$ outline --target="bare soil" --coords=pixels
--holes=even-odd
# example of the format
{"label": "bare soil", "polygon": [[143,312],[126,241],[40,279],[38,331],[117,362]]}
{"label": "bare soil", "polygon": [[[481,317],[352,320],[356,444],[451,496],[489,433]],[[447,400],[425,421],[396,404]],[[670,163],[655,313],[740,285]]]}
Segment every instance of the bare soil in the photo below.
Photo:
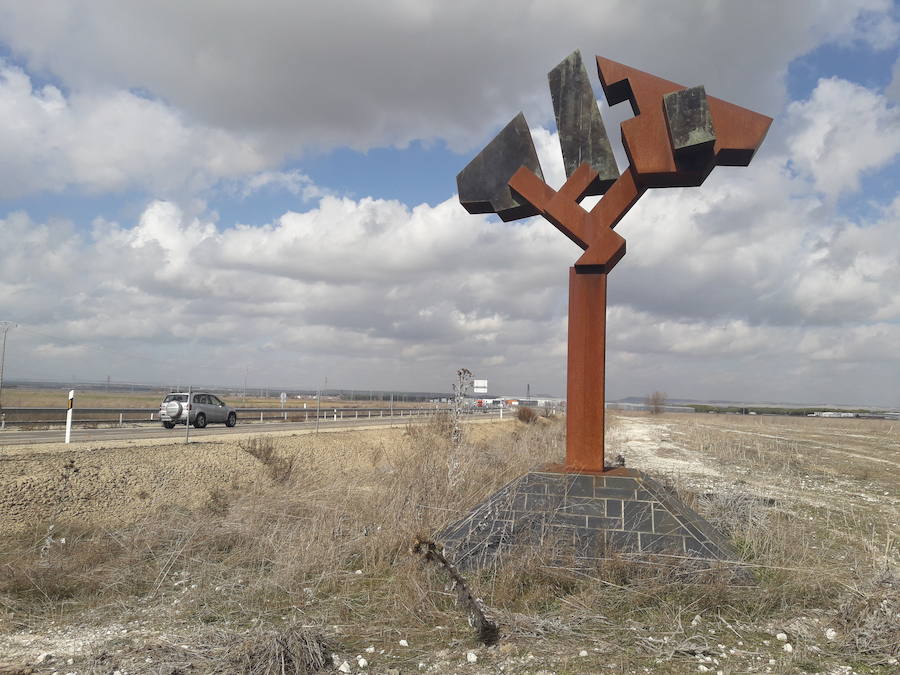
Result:
{"label": "bare soil", "polygon": [[[161,508],[202,509],[219,490],[250,491],[254,485],[268,482],[267,467],[242,449],[258,434],[249,433],[241,435],[206,436],[186,444],[182,437],[170,440],[147,440],[7,446],[0,449],[0,533],[11,534],[34,529],[37,523],[82,523],[110,527],[126,525],[145,518],[148,512]],[[312,432],[273,432],[266,435],[278,440],[280,452],[300,457],[306,452],[331,455],[349,471],[367,460],[367,450],[399,445],[407,432],[404,428],[374,427],[349,431],[326,429],[317,434]],[[470,435],[476,442],[500,431],[471,423]]]}

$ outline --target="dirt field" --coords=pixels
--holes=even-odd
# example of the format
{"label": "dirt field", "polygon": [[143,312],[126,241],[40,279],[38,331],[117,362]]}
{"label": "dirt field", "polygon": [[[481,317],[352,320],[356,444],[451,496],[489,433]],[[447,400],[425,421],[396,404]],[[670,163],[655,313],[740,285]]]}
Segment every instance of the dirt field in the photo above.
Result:
{"label": "dirt field", "polygon": [[600,559],[589,575],[539,557],[513,561],[469,580],[501,627],[500,646],[483,647],[472,632],[442,573],[408,553],[413,535],[431,533],[531,466],[562,457],[565,426],[558,420],[471,425],[464,445],[454,448],[440,423],[416,428],[216,439],[186,444],[128,443],[7,447],[0,449],[0,673],[91,673],[278,672],[290,644],[287,673],[318,665],[328,672],[346,662],[350,672],[515,673],[718,673],[896,673],[900,646],[900,552],[896,546],[900,516],[900,426],[888,421],[705,415],[619,415],[609,422],[607,452],[670,483],[680,495],[729,536],[757,583],[739,587],[714,577],[700,584],[674,567],[661,568],[616,558]]}

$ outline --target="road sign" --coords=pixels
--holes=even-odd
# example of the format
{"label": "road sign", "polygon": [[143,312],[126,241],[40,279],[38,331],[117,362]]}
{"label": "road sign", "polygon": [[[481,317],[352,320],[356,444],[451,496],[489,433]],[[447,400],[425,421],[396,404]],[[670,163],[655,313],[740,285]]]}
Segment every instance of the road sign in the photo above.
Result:
{"label": "road sign", "polygon": [[280,397],[281,407],[284,408],[286,403],[287,398],[287,394],[283,391],[280,395]]}
{"label": "road sign", "polygon": [[483,394],[488,392],[488,380],[473,380],[473,393],[479,394]]}

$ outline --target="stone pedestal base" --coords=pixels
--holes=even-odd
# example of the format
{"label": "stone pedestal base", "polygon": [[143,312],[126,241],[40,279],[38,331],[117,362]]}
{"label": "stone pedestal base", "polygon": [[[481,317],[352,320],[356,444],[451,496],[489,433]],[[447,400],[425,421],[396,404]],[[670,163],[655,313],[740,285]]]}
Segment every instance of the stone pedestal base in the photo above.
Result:
{"label": "stone pedestal base", "polygon": [[616,553],[669,554],[713,561],[737,561],[738,557],[722,534],[655,480],[638,470],[617,469],[606,473],[579,474],[533,471],[509,483],[472,510],[467,516],[443,529],[435,538],[444,545],[447,557],[462,569],[478,569],[498,562],[505,553],[524,546],[550,547],[554,554],[588,560]]}

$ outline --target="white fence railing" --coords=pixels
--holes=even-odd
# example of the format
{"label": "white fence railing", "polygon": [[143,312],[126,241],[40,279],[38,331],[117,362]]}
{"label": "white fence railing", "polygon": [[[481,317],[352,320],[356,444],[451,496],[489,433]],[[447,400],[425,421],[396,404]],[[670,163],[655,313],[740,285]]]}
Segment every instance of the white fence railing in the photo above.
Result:
{"label": "white fence railing", "polygon": [[[330,407],[317,410],[292,407],[247,407],[236,409],[239,424],[254,422],[315,422],[317,418],[321,421],[377,420],[395,418],[420,418],[443,413],[450,414],[450,408],[408,407],[380,408]],[[140,424],[159,423],[159,408],[81,408],[75,407],[72,424]],[[58,425],[65,425],[67,408],[51,407],[12,407],[0,409],[0,429],[7,427]],[[488,411],[471,411],[474,416],[485,415]]]}

